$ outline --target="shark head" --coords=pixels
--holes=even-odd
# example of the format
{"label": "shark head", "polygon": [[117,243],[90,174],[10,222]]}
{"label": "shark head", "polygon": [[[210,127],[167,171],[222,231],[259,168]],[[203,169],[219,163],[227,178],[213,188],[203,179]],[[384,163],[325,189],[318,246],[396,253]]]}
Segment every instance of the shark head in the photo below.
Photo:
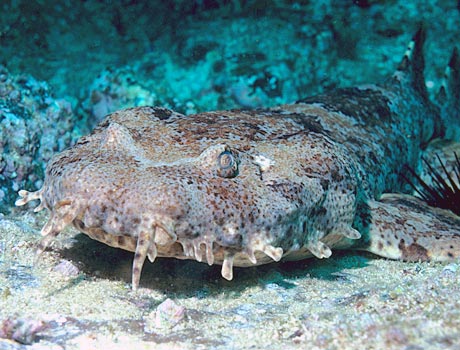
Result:
{"label": "shark head", "polygon": [[112,113],[89,135],[80,139],[74,147],[54,157],[48,165],[43,189],[33,193],[22,191],[18,206],[38,197],[42,201],[38,209],[47,208],[53,213],[42,231],[44,237],[39,248],[40,253],[65,226],[71,224],[91,237],[110,245],[135,252],[133,271],[133,286],[137,287],[145,257],[153,261],[158,256],[186,259],[222,264],[222,276],[230,280],[233,276],[233,266],[249,266],[280,260],[284,255],[296,259],[311,255],[327,258],[331,253],[329,247],[319,240],[329,236],[329,243],[335,245],[345,237],[356,238],[360,235],[350,227],[355,212],[356,185],[349,173],[353,171],[342,159],[341,152],[328,138],[318,124],[303,121],[296,115],[270,111],[246,112],[212,112],[187,117],[162,108],[141,107]]}

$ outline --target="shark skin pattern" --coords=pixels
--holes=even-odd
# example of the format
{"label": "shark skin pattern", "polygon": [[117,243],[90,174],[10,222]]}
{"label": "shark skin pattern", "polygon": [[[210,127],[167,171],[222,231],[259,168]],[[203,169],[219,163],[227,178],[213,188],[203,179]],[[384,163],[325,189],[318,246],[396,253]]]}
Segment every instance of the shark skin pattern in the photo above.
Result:
{"label": "shark skin pattern", "polygon": [[132,287],[138,289],[142,267],[146,258],[153,262],[157,256],[204,261],[222,265],[221,275],[230,281],[233,277],[233,266],[253,266],[281,260],[296,260],[310,257],[329,258],[333,249],[361,249],[388,258],[412,261],[450,261],[460,257],[460,218],[449,211],[431,207],[409,194],[390,194],[404,191],[405,183],[402,173],[406,164],[420,170],[422,152],[431,140],[445,138],[449,133],[447,126],[458,125],[459,58],[455,49],[447,70],[440,100],[435,103],[429,100],[423,76],[424,60],[422,50],[425,34],[422,27],[413,38],[396,72],[380,84],[344,88],[271,109],[218,111],[185,116],[168,109],[156,107],[131,108],[110,114],[88,135],[83,137],[71,148],[54,156],[47,166],[43,187],[36,192],[20,191],[17,206],[39,198],[41,204],[34,210],[49,209],[52,215],[41,231],[42,237],[36,252],[40,255],[67,225],[71,225],[95,240],[133,252]]}

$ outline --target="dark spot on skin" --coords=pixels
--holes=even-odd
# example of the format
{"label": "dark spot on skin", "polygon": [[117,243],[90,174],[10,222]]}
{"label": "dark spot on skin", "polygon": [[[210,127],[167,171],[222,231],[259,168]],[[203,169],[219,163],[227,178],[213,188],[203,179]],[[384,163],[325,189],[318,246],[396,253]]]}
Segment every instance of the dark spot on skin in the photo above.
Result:
{"label": "dark spot on skin", "polygon": [[135,253],[134,258],[134,260],[140,260],[141,258],[141,254],[139,253]]}
{"label": "dark spot on skin", "polygon": [[449,258],[453,258],[455,256],[450,252],[448,252],[447,255]]}
{"label": "dark spot on skin", "polygon": [[302,114],[295,114],[289,116],[304,126],[305,129],[309,131],[314,133],[327,135],[328,134],[326,130],[325,131],[320,121],[318,116],[314,115]]}
{"label": "dark spot on skin", "polygon": [[335,183],[338,183],[342,181],[343,179],[343,177],[337,169],[332,169],[330,175],[332,179]]}
{"label": "dark spot on skin", "polygon": [[404,218],[397,217],[399,218],[395,218],[395,221],[398,225],[403,226],[404,226],[407,220]]}
{"label": "dark spot on skin", "polygon": [[200,235],[200,231],[194,228],[195,227],[191,228],[189,227],[186,231],[181,234],[188,239],[193,239],[199,236]]}
{"label": "dark spot on skin", "polygon": [[108,207],[104,204],[102,204],[100,205],[101,209],[101,214],[104,214],[106,212],[107,208]]}
{"label": "dark spot on skin", "polygon": [[172,114],[172,111],[169,110],[164,108],[154,108],[154,113],[155,117],[156,117],[161,120],[165,120],[169,119]]}
{"label": "dark spot on skin", "polygon": [[293,113],[289,113],[281,112],[280,117],[286,118],[290,118],[303,126],[304,129],[293,133],[287,134],[283,134],[274,138],[277,139],[287,139],[290,137],[301,134],[306,133],[314,132],[315,133],[324,135],[328,135],[328,133],[323,127],[320,121],[320,118],[316,115],[305,114]]}
{"label": "dark spot on skin", "polygon": [[428,253],[427,249],[416,243],[415,242],[408,246],[406,246],[402,240],[399,244],[398,247],[401,251],[402,255],[402,259],[405,261],[428,261],[429,259]]}
{"label": "dark spot on skin", "polygon": [[218,226],[223,226],[225,223],[225,218],[223,217],[215,217],[215,221]]}
{"label": "dark spot on skin", "polygon": [[307,231],[307,224],[305,220],[302,224],[302,232],[306,233]]}
{"label": "dark spot on skin", "polygon": [[[379,162],[379,160],[374,153],[375,152],[370,151],[368,154],[368,156],[371,160],[373,163],[378,164]],[[391,155],[387,155],[388,157]]]}
{"label": "dark spot on skin", "polygon": [[319,206],[321,207],[313,208],[311,215],[312,217],[316,217],[325,216],[327,213],[327,209],[323,206]]}
{"label": "dark spot on skin", "polygon": [[73,225],[78,229],[83,232],[86,227],[82,221],[77,219],[76,218],[73,222]]}
{"label": "dark spot on skin", "polygon": [[330,181],[326,179],[322,178],[321,177],[320,181],[321,186],[325,192],[326,191],[329,189],[329,185]]}
{"label": "dark spot on skin", "polygon": [[384,247],[382,242],[380,240],[378,243],[378,248],[379,250],[383,250],[383,246]]}
{"label": "dark spot on skin", "polygon": [[287,230],[286,232],[286,236],[285,238],[286,242],[292,241],[292,238],[295,234],[295,229],[293,225],[290,225]]}
{"label": "dark spot on skin", "polygon": [[280,139],[287,140],[289,138],[303,133],[303,131],[298,131],[298,132],[286,134],[280,135],[275,137],[274,139]]}

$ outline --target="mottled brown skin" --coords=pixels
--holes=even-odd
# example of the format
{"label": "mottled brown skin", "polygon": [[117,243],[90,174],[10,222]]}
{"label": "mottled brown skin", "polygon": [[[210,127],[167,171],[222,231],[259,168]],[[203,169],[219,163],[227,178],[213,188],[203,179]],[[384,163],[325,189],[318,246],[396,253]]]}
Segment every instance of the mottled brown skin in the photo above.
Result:
{"label": "mottled brown skin", "polygon": [[[412,197],[396,196],[377,202],[383,192],[403,190],[400,174],[403,164],[418,165],[423,145],[442,134],[447,118],[429,100],[420,82],[421,48],[424,31],[419,31],[410,46],[397,72],[383,84],[343,89],[272,109],[251,111],[223,111],[184,116],[164,108],[144,107],[123,110],[107,116],[91,134],[81,138],[75,146],[53,157],[47,167],[44,185],[38,192],[21,191],[17,206],[35,199],[42,200],[37,210],[48,208],[52,216],[42,230],[43,238],[38,249],[40,254],[66,225],[71,225],[95,239],[112,246],[135,252],[133,267],[133,288],[137,288],[145,257],[152,261],[158,256],[198,260],[222,264],[222,276],[232,280],[234,266],[249,266],[287,259],[301,259],[311,256],[328,258],[332,249],[359,248],[384,256],[409,260],[443,260],[459,256],[460,225],[457,217],[430,208]],[[442,235],[447,253],[443,252],[436,236]]]}

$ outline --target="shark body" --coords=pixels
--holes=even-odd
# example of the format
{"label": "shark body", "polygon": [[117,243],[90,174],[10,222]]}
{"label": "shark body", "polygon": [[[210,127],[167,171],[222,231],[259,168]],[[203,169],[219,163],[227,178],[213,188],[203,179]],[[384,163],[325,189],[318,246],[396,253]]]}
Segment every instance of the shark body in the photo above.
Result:
{"label": "shark body", "polygon": [[285,259],[296,260],[309,257],[328,258],[334,249],[363,249],[384,257],[413,261],[422,260],[447,261],[460,257],[460,219],[449,211],[431,207],[413,196],[401,194],[390,195],[385,193],[403,192],[407,186],[403,177],[405,164],[417,170],[424,149],[433,139],[449,137],[448,126],[458,118],[459,61],[454,50],[440,103],[432,103],[428,97],[423,76],[423,53],[424,30],[420,29],[411,42],[396,72],[382,83],[335,90],[290,104],[263,110],[238,110],[209,112],[186,116],[164,108],[142,107],[118,111],[107,116],[90,135],[83,137],[71,148],[53,157],[48,164],[43,188],[35,192],[20,191],[17,206],[38,198],[41,202],[36,211],[47,208],[52,216],[43,228],[38,253],[42,253],[65,226],[71,225],[93,238],[109,245],[134,252],[132,279],[133,289],[138,288],[142,267],[146,258],[153,262],[157,256],[203,261],[222,264],[222,277],[233,279],[233,266],[252,266]]}

